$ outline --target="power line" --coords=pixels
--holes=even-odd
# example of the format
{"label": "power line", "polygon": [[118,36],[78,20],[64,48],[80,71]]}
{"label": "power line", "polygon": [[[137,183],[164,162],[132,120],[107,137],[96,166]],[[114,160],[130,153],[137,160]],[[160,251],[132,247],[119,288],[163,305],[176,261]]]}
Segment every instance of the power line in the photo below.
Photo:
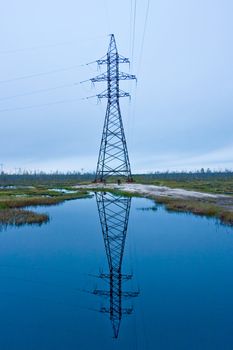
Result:
{"label": "power line", "polygon": [[134,53],[135,39],[136,23],[137,6],[137,0],[134,0],[134,8],[133,23],[133,29],[132,42],[132,46],[131,59],[133,63]]}
{"label": "power line", "polygon": [[77,83],[73,83],[71,84],[66,84],[54,87],[43,89],[36,90],[26,93],[18,94],[1,98],[0,97],[0,101],[3,101],[16,98],[18,97],[22,97],[36,94],[46,92],[51,91],[68,87],[75,86],[76,84]]}
{"label": "power line", "polygon": [[22,107],[10,108],[2,109],[1,108],[0,113],[13,111],[22,110],[37,108],[50,106],[53,105],[62,104],[67,103],[80,101],[85,99],[83,98],[79,98],[77,99],[73,99],[61,100],[49,103],[41,104],[31,105]]}
{"label": "power line", "polygon": [[[135,42],[136,34],[136,27],[137,7],[137,0],[131,0],[130,12],[130,16],[131,28],[132,34],[130,34],[131,40],[132,41],[131,46],[131,57],[132,65],[133,67],[134,57]],[[128,120],[129,136],[129,140],[131,140],[131,131],[133,126],[134,120],[135,109],[136,99],[136,90],[135,92],[135,97],[132,104],[130,104],[129,113],[130,118]],[[131,84],[130,92],[132,93],[132,86]]]}
{"label": "power line", "polygon": [[[139,60],[138,67],[137,76],[139,76],[140,67],[141,67],[143,53],[145,38],[147,25],[148,21],[150,4],[150,0],[148,0],[146,9],[144,25],[143,29],[142,40],[140,50]],[[135,97],[133,102],[132,111],[132,125],[131,127],[133,131],[134,126],[134,122],[136,111],[137,94],[137,90],[135,90]],[[132,130],[132,134],[133,136],[133,132]]]}
{"label": "power line", "polygon": [[129,34],[129,54],[131,54],[132,46],[132,25],[133,9],[133,0],[131,0],[130,3],[130,19]]}
{"label": "power line", "polygon": [[69,67],[65,67],[60,69],[53,70],[45,72],[37,73],[32,74],[18,77],[4,80],[0,80],[0,84],[2,84],[10,82],[17,81],[21,80],[28,79],[41,76],[48,75],[56,73],[70,70],[87,65],[85,64],[80,64],[78,65],[74,65]]}
{"label": "power line", "polygon": [[145,18],[143,30],[142,40],[140,52],[139,58],[138,71],[137,76],[139,73],[139,72],[141,65],[143,53],[145,39],[146,31],[148,20],[150,4],[150,0],[148,0],[147,3],[146,13]]}
{"label": "power line", "polygon": [[[56,47],[75,44],[77,43],[77,40],[71,40],[73,41],[68,41],[56,43],[48,44],[43,44],[35,46],[31,46],[27,47],[17,48],[2,50],[0,51],[0,55],[3,54],[8,54],[29,51],[33,51],[43,49]],[[79,43],[82,42],[82,45],[91,40],[96,40],[100,38],[107,36],[105,35],[98,35],[100,36],[96,36],[90,37],[80,38]]]}
{"label": "power line", "polygon": [[106,19],[107,31],[109,33],[111,33],[110,18],[109,12],[109,8],[108,5],[107,0],[102,1],[104,2],[105,11],[106,15]]}
{"label": "power line", "polygon": [[72,44],[71,40],[70,42],[66,42],[53,44],[47,44],[29,47],[20,48],[16,49],[12,49],[4,50],[0,51],[0,54],[8,54],[21,52],[30,51],[37,51],[35,50],[50,48],[57,47],[61,46],[68,45]]}
{"label": "power line", "polygon": [[6,83],[14,81],[22,80],[31,78],[46,75],[53,74],[59,72],[71,70],[81,66],[84,66],[82,65],[74,65],[69,67],[58,69],[45,72],[37,73],[14,78],[4,80],[0,80],[0,84]]}

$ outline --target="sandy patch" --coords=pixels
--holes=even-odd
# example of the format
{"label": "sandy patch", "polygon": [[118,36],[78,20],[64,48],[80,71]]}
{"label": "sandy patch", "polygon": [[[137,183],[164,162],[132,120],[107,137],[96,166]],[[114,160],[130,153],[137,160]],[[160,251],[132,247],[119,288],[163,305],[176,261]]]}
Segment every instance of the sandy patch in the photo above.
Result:
{"label": "sandy patch", "polygon": [[115,184],[105,184],[107,185],[101,184],[79,185],[75,186],[75,188],[84,188],[89,189],[97,188],[95,189],[101,188],[112,189],[116,189],[133,193],[139,193],[146,196],[166,197],[177,198],[181,198],[185,199],[186,198],[219,199],[225,199],[230,198],[230,196],[224,195],[220,195],[205,193],[194,191],[175,188],[174,189],[164,186],[147,185],[130,183],[131,184],[123,184],[119,185]]}

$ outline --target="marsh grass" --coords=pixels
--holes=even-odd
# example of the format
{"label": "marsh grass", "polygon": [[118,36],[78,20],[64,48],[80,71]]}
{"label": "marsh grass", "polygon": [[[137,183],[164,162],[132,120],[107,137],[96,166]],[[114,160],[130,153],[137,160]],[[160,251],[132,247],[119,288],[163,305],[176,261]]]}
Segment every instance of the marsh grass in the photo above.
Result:
{"label": "marsh grass", "polygon": [[52,191],[47,188],[43,187],[37,188],[28,188],[8,189],[0,190],[0,225],[14,225],[19,226],[25,224],[40,224],[48,222],[49,218],[47,214],[39,214],[29,210],[22,209],[20,208],[42,206],[57,205],[65,201],[70,200],[90,197],[89,193],[85,191],[78,191],[74,193],[65,194],[56,191]]}
{"label": "marsh grass", "polygon": [[2,226],[6,226],[10,225],[11,226],[15,225],[16,226],[20,226],[26,224],[37,224],[41,225],[41,224],[49,221],[49,218],[47,214],[42,214],[34,213],[33,211],[18,209],[1,209],[0,212],[0,223]]}
{"label": "marsh grass", "polygon": [[179,179],[179,177],[175,178],[167,178],[153,179],[148,176],[144,175],[139,175],[134,177],[136,183],[146,184],[150,184],[160,186],[166,186],[172,188],[179,188],[201,192],[208,193],[233,195],[233,177],[229,178],[221,178],[215,177],[203,179],[201,178],[195,178],[191,175],[184,179],[183,178]]}
{"label": "marsh grass", "polygon": [[114,194],[119,196],[136,197],[142,197],[150,199],[155,200],[156,204],[160,204],[164,206],[167,211],[180,212],[202,216],[209,217],[214,217],[218,219],[222,223],[233,227],[233,211],[228,210],[226,206],[219,205],[213,198],[208,199],[177,198],[172,198],[164,196],[147,195],[137,192],[133,192],[122,191],[118,189],[112,189],[98,188],[98,191],[106,192],[110,192]]}
{"label": "marsh grass", "polygon": [[165,197],[157,197],[153,199],[155,199],[156,203],[164,205],[166,210],[176,212],[191,213],[195,215],[203,216],[208,217],[214,217],[218,219],[221,223],[226,224],[232,226],[233,224],[233,212],[229,211],[222,207],[212,202],[205,200],[201,199],[197,200],[189,199],[173,199]]}

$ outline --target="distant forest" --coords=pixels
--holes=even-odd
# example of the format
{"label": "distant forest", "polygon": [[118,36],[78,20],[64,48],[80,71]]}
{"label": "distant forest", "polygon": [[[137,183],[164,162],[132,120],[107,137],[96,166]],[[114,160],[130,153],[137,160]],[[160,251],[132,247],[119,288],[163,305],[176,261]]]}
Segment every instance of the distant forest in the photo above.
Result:
{"label": "distant forest", "polygon": [[[45,184],[55,185],[64,184],[71,185],[79,183],[91,182],[94,181],[95,176],[94,172],[90,173],[72,172],[62,173],[57,171],[53,173],[37,172],[26,172],[20,173],[10,174],[3,172],[0,173],[0,186],[29,185],[47,185]],[[233,179],[233,171],[229,170],[219,171],[211,171],[210,169],[206,169],[202,169],[192,172],[168,172],[153,172],[145,174],[133,174],[134,182],[144,183],[148,182],[150,183],[157,180],[191,181],[196,180],[228,180]],[[117,181],[117,177],[111,177],[111,182]]]}

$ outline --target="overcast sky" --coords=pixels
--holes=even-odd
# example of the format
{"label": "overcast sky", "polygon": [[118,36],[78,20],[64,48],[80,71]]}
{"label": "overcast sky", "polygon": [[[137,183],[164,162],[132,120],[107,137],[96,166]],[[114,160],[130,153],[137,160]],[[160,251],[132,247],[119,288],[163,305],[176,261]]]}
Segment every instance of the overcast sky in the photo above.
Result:
{"label": "overcast sky", "polygon": [[[92,87],[90,83],[80,84],[79,82],[99,74],[94,63],[88,66],[82,65],[102,57],[107,51],[110,32],[115,34],[119,52],[132,60],[130,71],[138,76],[138,84],[131,82],[122,82],[121,88],[132,93],[132,101],[121,100],[122,117],[125,126],[132,172],[167,170],[191,170],[203,167],[217,169],[233,168],[233,97],[233,0],[151,0],[144,44],[142,48],[143,30],[146,16],[147,0],[137,0],[135,35],[133,29],[133,19],[131,7],[135,0],[85,0],[42,0],[38,1],[24,0],[10,0],[0,2],[0,117],[1,121],[0,160],[6,170],[25,169],[51,171],[95,170],[105,113],[106,101],[98,105],[95,98],[87,100],[81,98],[94,95],[106,88],[103,83]],[[128,72],[128,66],[122,65],[122,70]]]}

